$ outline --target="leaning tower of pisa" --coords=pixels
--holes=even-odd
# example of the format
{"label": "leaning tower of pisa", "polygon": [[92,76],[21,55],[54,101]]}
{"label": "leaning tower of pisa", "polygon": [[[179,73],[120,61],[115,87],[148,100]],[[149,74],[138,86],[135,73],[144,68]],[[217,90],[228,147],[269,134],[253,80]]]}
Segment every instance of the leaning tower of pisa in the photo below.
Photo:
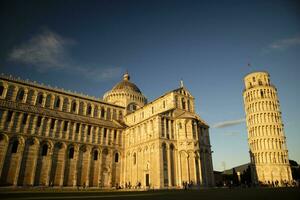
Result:
{"label": "leaning tower of pisa", "polygon": [[289,166],[288,150],[286,144],[286,138],[284,132],[284,126],[282,122],[279,102],[276,87],[270,83],[269,74],[266,72],[255,72],[248,74],[244,77],[245,89],[243,93],[245,113],[246,113],[246,121],[248,133],[248,141],[252,170],[253,171],[252,176],[254,183],[276,184],[281,185],[292,180],[290,165]]}

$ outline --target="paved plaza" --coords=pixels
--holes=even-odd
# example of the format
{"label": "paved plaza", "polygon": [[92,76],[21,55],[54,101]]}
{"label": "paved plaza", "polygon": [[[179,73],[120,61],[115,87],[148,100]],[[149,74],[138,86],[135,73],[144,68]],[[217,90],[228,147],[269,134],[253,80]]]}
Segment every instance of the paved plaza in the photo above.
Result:
{"label": "paved plaza", "polygon": [[208,200],[220,199],[241,200],[257,200],[261,199],[265,200],[270,199],[274,200],[291,199],[300,199],[300,188],[231,188],[233,189],[225,188],[216,188],[216,189],[184,190],[166,190],[144,191],[97,191],[93,190],[81,191],[61,191],[57,190],[49,191],[20,191],[2,190],[0,193],[2,200],[18,199],[19,200],[49,199],[79,199],[77,200],[84,199],[148,199],[152,199],[159,200],[157,199],[170,200],[185,200],[189,199]]}

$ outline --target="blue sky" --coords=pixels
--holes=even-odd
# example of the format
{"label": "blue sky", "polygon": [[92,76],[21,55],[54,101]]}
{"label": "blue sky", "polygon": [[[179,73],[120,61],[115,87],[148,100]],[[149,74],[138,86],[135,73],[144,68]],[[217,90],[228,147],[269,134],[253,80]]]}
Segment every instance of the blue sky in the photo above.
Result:
{"label": "blue sky", "polygon": [[[197,113],[210,125],[210,135],[213,153],[214,169],[220,170],[248,162],[247,130],[243,121],[244,115],[242,94],[244,75],[252,71],[263,70],[270,72],[272,82],[278,88],[290,158],[300,163],[300,120],[299,115],[300,89],[299,67],[300,45],[300,1],[221,1],[117,1],[113,0],[73,1],[1,1],[0,15],[1,29],[0,72],[75,91],[94,96],[100,97],[121,79],[122,74],[128,69],[133,82],[137,84],[150,101],[166,92],[179,86],[179,80],[183,79],[185,85],[195,97]],[[221,124],[228,126],[217,126]]]}

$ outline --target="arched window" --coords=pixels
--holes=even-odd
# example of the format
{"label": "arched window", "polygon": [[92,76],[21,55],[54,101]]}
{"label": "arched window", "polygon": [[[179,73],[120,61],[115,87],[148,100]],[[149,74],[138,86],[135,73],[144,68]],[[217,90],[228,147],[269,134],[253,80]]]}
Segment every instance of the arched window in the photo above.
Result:
{"label": "arched window", "polygon": [[79,133],[80,125],[79,123],[76,123],[76,133]]}
{"label": "arched window", "polygon": [[122,111],[119,111],[119,120],[122,120],[123,119],[123,115]]}
{"label": "arched window", "polygon": [[56,97],[55,106],[55,108],[59,108],[60,106],[60,98],[58,97]]}
{"label": "arched window", "polygon": [[102,106],[101,111],[101,118],[104,118],[105,116],[105,110]]}
{"label": "arched window", "polygon": [[89,136],[91,133],[91,125],[88,125],[88,131],[87,132]]}
{"label": "arched window", "polygon": [[136,110],[137,109],[137,105],[134,103],[130,103],[129,105],[128,103],[127,110],[131,112],[132,112]]}
{"label": "arched window", "polygon": [[0,86],[0,96],[4,95],[3,94],[4,88],[1,84]]}
{"label": "arched window", "polygon": [[57,121],[55,119],[51,119],[50,129],[52,129],[50,130],[54,129],[55,125],[55,121]]}
{"label": "arched window", "polygon": [[22,101],[24,97],[24,90],[22,89],[21,88],[18,92],[17,99],[18,101]]}
{"label": "arched window", "polygon": [[182,130],[182,123],[180,121],[178,125],[180,130],[181,128]]}
{"label": "arched window", "polygon": [[73,159],[74,157],[74,147],[71,147],[69,150],[69,159]]}
{"label": "arched window", "polygon": [[263,90],[260,90],[260,94],[263,99],[264,95]]}
{"label": "arched window", "polygon": [[47,156],[48,149],[48,145],[46,144],[45,143],[42,147],[42,156]]}
{"label": "arched window", "polygon": [[113,119],[117,119],[117,113],[115,109],[113,109],[112,119],[113,117]]}
{"label": "arched window", "polygon": [[182,98],[182,109],[186,109],[185,100],[186,99]]}
{"label": "arched window", "polygon": [[42,117],[40,116],[38,116],[37,125],[37,127],[40,127],[42,122]]}
{"label": "arched window", "polygon": [[119,154],[117,153],[115,153],[115,163],[118,163],[119,161]]}
{"label": "arched window", "polygon": [[19,143],[16,139],[13,143],[11,153],[17,153]]}
{"label": "arched window", "polygon": [[88,105],[87,111],[87,115],[91,115],[92,109],[91,105]]}
{"label": "arched window", "polygon": [[104,128],[103,131],[103,137],[106,138],[107,136],[107,128]]}
{"label": "arched window", "polygon": [[23,116],[22,123],[24,125],[25,125],[27,121],[28,115],[26,112]]}
{"label": "arched window", "polygon": [[8,111],[7,118],[6,117],[6,122],[10,122],[12,119],[13,112],[12,111]]}
{"label": "arched window", "polygon": [[77,106],[76,102],[73,102],[72,105],[72,112],[76,112],[76,108]]}
{"label": "arched window", "polygon": [[93,156],[93,160],[98,160],[98,152],[99,151],[95,150]]}
{"label": "arched window", "polygon": [[134,153],[133,156],[133,164],[136,165],[136,159],[137,161],[136,153]]}
{"label": "arched window", "polygon": [[43,100],[43,94],[39,94],[37,98],[37,104],[40,105],[42,104]]}
{"label": "arched window", "polygon": [[114,140],[116,140],[117,136],[117,130],[114,130]]}
{"label": "arched window", "polygon": [[259,78],[258,83],[260,85],[262,85],[262,82]]}

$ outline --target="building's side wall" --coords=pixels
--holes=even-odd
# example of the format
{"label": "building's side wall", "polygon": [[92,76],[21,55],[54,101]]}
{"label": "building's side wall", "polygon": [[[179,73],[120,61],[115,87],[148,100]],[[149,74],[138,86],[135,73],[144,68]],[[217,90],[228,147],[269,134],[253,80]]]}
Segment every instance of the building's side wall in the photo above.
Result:
{"label": "building's side wall", "polygon": [[[123,128],[112,121],[123,117],[124,109],[120,107],[83,98],[47,88],[3,78],[0,82],[0,168],[0,181],[1,185],[34,185],[75,186],[79,185],[92,186],[111,186],[119,183],[122,163],[123,149]],[[114,160],[117,153],[118,155],[118,160]]]}

